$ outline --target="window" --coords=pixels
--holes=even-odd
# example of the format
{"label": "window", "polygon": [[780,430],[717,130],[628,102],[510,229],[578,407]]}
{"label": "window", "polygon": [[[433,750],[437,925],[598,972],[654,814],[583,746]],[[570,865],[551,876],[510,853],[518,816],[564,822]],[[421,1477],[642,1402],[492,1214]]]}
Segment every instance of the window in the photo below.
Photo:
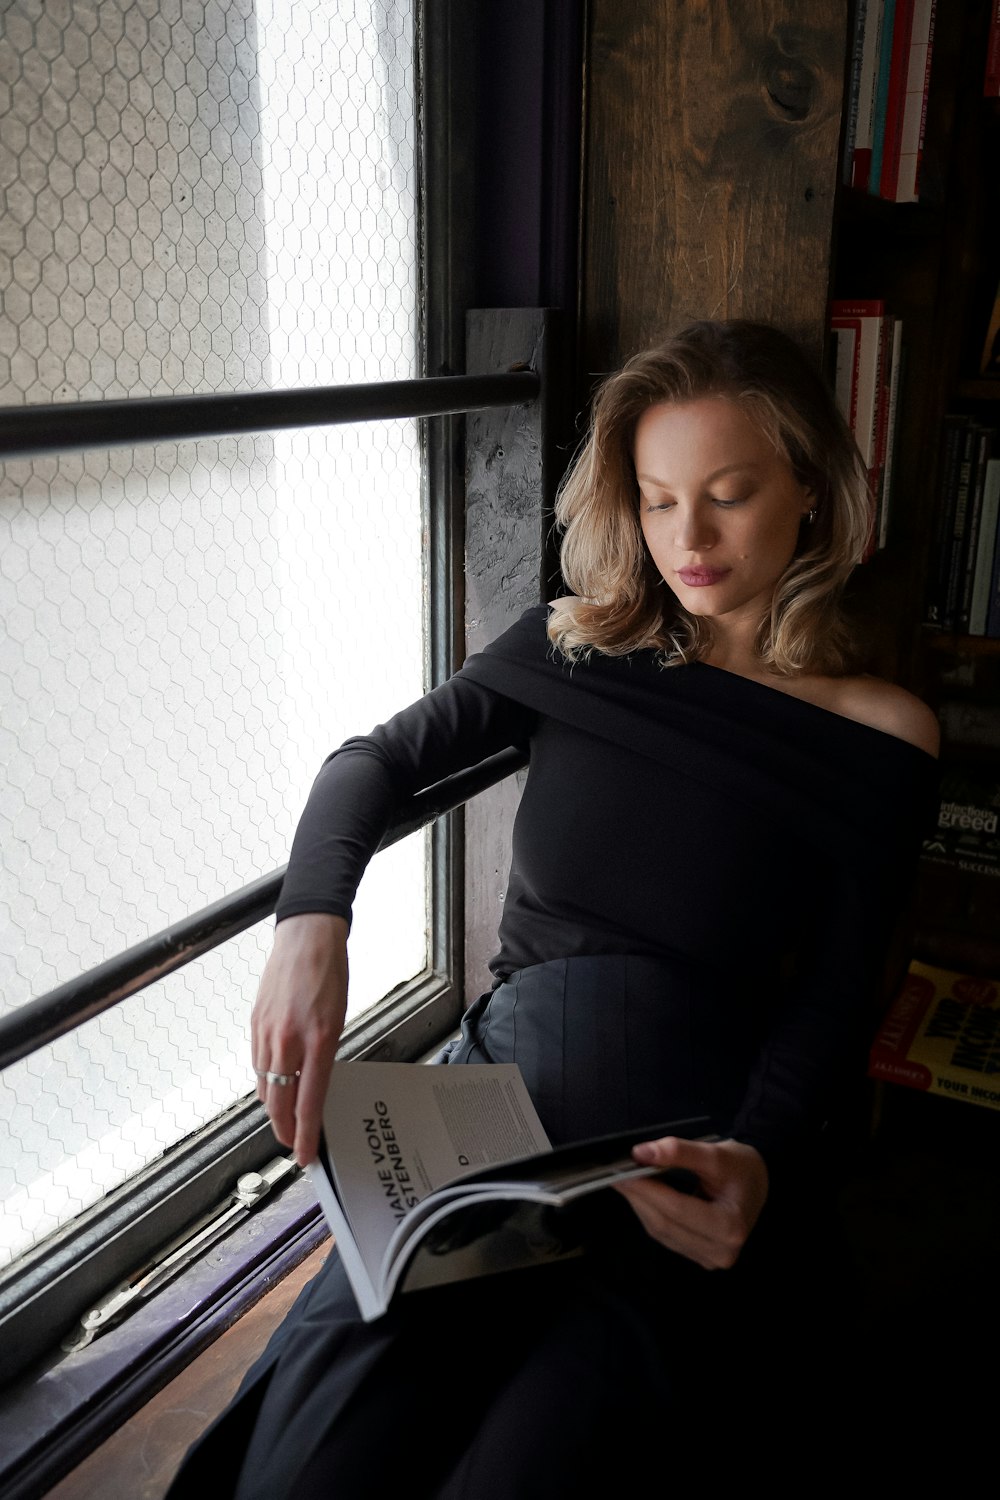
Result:
{"label": "window", "polygon": [[[0,581],[6,631],[0,643],[3,1007],[14,1007],[282,864],[307,789],[324,755],[345,735],[374,723],[423,690],[428,652],[426,527],[417,423],[401,421],[106,450],[5,464],[0,471]],[[0,35],[0,177],[8,193],[0,228],[0,405],[310,386],[406,377],[418,372],[415,17],[411,0],[106,0],[98,7],[16,0]],[[0,1075],[3,1127],[1,1265],[17,1258],[250,1093],[247,1021],[270,925],[251,930]],[[359,901],[352,943],[352,1017],[428,966],[427,835],[418,834],[378,857]],[[392,944],[373,913],[393,908]]]}
{"label": "window", "polygon": [[[0,944],[8,954],[39,933],[30,965],[3,973],[3,1006],[12,1007],[280,863],[310,779],[330,747],[446,675],[463,656],[462,602],[477,638],[538,597],[553,483],[572,445],[571,320],[539,309],[574,309],[582,13],[576,2],[472,7],[461,1],[103,0],[99,6],[12,0],[0,39],[0,406],[198,391],[262,390],[468,371],[563,371],[538,401],[539,376],[503,374],[502,412],[462,417],[112,449],[0,466],[0,606],[14,627],[0,643],[0,757],[17,754],[29,725],[34,757],[4,808],[24,818],[0,895],[26,935]],[[1,1462],[45,1489],[298,1258],[319,1233],[308,1183],[299,1178],[268,1202],[252,1233],[231,1235],[111,1333],[95,1362],[60,1359],[55,1345],[99,1299],[276,1152],[247,1071],[246,1024],[269,934],[267,925],[121,1006],[132,1040],[110,1029],[111,1013],[0,1076],[4,1129],[36,1152],[50,1152],[75,1089],[94,1123],[35,1166],[53,1177],[75,1152],[112,1177],[34,1199],[0,1276],[0,1362],[5,1426],[19,1446]],[[448,1034],[496,941],[497,888],[475,873],[500,867],[517,793],[511,782],[428,832],[378,855],[365,881],[352,940],[353,1016],[345,1052],[417,1058]],[[363,978],[364,909],[383,906],[378,884],[397,859],[413,894],[412,953]],[[353,674],[309,649],[348,618],[361,618],[370,666]],[[164,1105],[136,1080],[167,1056],[180,1109],[160,1136]],[[387,602],[385,568],[419,538],[419,564]],[[0,1153],[0,1198],[19,1190],[8,1162],[29,1177],[21,1147]],[[73,728],[67,704],[108,738],[103,760]],[[461,550],[466,440],[475,520]],[[330,122],[346,119],[368,155],[348,157]],[[88,1033],[102,1071],[83,1080],[78,1050]],[[71,937],[62,902],[90,913],[90,925]],[[332,541],[353,524],[359,544],[347,562]],[[490,766],[462,784],[467,797],[502,773]],[[80,858],[82,831],[103,854],[103,865]],[[152,914],[139,903],[170,884],[170,898]],[[362,674],[372,695],[348,704],[346,693]],[[368,568],[352,610],[341,591]],[[154,817],[162,838],[151,852],[141,836]],[[402,611],[413,623],[408,652],[399,650]],[[140,714],[134,685],[141,679],[154,708]],[[34,1357],[45,1350],[46,1379],[36,1387]],[[51,1063],[59,1097],[38,1082]],[[31,859],[34,896],[19,894]],[[122,1103],[130,1122],[102,1119]]]}

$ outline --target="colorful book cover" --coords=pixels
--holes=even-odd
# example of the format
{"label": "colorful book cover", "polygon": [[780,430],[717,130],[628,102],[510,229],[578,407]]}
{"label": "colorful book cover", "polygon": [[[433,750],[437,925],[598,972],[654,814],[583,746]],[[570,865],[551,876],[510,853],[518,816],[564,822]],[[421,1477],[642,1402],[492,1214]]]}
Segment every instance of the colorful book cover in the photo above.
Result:
{"label": "colorful book cover", "polygon": [[884,1019],[869,1053],[868,1076],[995,1109],[1000,1108],[1000,981],[966,974],[913,960],[899,994]]}
{"label": "colorful book cover", "polygon": [[1000,877],[1000,776],[990,774],[973,766],[945,766],[940,772],[940,799],[936,826],[924,840],[921,857],[929,863],[944,864],[967,873]]}

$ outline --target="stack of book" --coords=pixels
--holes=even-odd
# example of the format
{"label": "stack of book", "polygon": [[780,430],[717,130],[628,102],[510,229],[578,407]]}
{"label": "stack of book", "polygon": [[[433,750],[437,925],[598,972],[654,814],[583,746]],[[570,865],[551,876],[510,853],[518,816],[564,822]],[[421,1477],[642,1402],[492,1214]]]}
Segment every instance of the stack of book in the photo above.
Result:
{"label": "stack of book", "polygon": [[895,467],[900,388],[903,374],[903,320],[887,311],[883,299],[835,300],[830,305],[829,323],[834,359],[834,384],[838,405],[850,425],[869,476],[873,521],[868,555],[886,546]]}
{"label": "stack of book", "polygon": [[1000,525],[1000,459],[997,455],[997,428],[968,414],[950,413],[944,417],[936,528],[930,562],[925,619],[928,625],[949,633],[1000,638],[1000,549],[997,544]]}
{"label": "stack of book", "polygon": [[843,175],[846,184],[893,202],[918,202],[933,45],[936,0],[857,0],[854,18]]}

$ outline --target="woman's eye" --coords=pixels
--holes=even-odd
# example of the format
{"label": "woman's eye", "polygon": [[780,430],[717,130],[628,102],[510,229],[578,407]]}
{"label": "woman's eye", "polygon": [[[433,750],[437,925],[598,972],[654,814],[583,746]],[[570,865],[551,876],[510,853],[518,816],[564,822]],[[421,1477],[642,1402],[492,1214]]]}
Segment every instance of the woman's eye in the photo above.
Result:
{"label": "woman's eye", "polygon": [[746,502],[743,497],[734,498],[712,497],[714,505],[724,508],[733,508]]}

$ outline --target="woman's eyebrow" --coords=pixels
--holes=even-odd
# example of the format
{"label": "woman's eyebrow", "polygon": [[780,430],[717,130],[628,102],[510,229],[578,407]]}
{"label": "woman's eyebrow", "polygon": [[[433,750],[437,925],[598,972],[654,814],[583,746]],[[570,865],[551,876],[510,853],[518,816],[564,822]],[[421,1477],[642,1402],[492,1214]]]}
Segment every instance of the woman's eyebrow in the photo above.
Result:
{"label": "woman's eyebrow", "polygon": [[[709,484],[726,474],[737,471],[747,471],[759,469],[761,465],[754,461],[746,461],[723,466],[706,476],[705,483]],[[670,489],[669,485],[655,476],[638,471],[636,475],[637,480],[653,484],[661,488]]]}

